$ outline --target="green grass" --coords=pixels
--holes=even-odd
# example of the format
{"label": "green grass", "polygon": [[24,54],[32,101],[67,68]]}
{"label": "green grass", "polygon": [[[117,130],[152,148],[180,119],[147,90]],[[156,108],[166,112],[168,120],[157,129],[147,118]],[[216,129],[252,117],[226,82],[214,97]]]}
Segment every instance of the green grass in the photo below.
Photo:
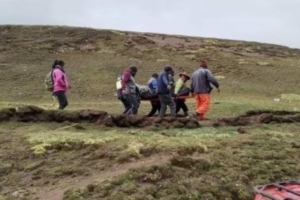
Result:
{"label": "green grass", "polygon": [[23,127],[24,135],[28,140],[31,145],[31,150],[37,154],[42,154],[46,152],[46,149],[51,149],[51,147],[60,144],[60,146],[69,146],[78,143],[83,143],[83,145],[100,145],[107,144],[114,146],[125,145],[127,149],[135,151],[139,154],[141,147],[148,147],[155,148],[159,151],[168,151],[183,147],[195,147],[202,146],[206,148],[203,144],[214,138],[229,137],[234,134],[236,134],[236,128],[222,128],[218,129],[212,128],[204,128],[192,130],[173,129],[169,130],[163,130],[159,129],[152,131],[145,131],[137,129],[130,130],[116,129],[104,129],[97,130],[97,126],[86,125],[87,129],[82,131],[66,126],[65,130],[61,129],[56,129],[56,130],[44,128],[48,126],[44,124],[36,125],[32,125],[27,127]]}
{"label": "green grass", "polygon": [[[279,181],[299,179],[299,174],[300,166],[298,163],[299,146],[294,145],[295,138],[298,138],[299,128],[297,125],[279,125],[275,126],[265,125],[260,127],[249,127],[247,135],[236,135],[230,127],[225,130],[219,130],[207,129],[202,131],[208,134],[216,135],[228,133],[230,137],[213,138],[215,140],[207,140],[208,146],[207,150],[202,152],[193,157],[176,157],[170,160],[170,164],[149,166],[143,168],[133,169],[121,176],[112,179],[104,180],[99,180],[100,182],[92,185],[81,191],[76,190],[78,198],[93,199],[98,198],[111,199],[120,198],[123,194],[128,199],[197,199],[205,197],[211,199],[224,199],[249,200],[253,198],[253,186],[270,183],[275,181]],[[174,137],[180,137],[183,142],[186,136],[194,135],[194,140],[199,139],[200,133],[186,131],[181,133],[174,130]],[[66,193],[66,199],[78,199],[72,195],[74,191],[70,190]],[[92,192],[88,189],[92,187]]]}
{"label": "green grass", "polygon": [[[262,125],[245,127],[245,134],[240,135],[234,127],[187,129],[118,129],[104,128],[91,124],[80,124],[86,129],[82,130],[70,127],[71,123],[17,123],[9,122],[0,124],[0,148],[1,152],[0,179],[3,186],[0,197],[10,197],[13,192],[29,188],[28,199],[35,199],[34,191],[50,192],[48,196],[53,196],[52,190],[68,190],[64,195],[64,200],[91,199],[177,199],[218,199],[249,200],[253,198],[253,186],[281,180],[299,179],[299,128],[298,124]],[[135,80],[140,84],[146,84],[152,73],[160,71],[166,63],[173,65],[177,76],[183,70],[191,73],[197,68],[198,60],[207,59],[211,70],[219,79],[221,86],[221,94],[213,91],[211,108],[206,117],[211,118],[233,117],[244,113],[249,110],[299,110],[298,96],[299,90],[298,82],[300,70],[299,66],[300,51],[286,47],[248,42],[200,38],[188,38],[179,36],[145,35],[141,34],[65,27],[54,27],[36,26],[32,27],[10,26],[0,26],[0,49],[1,83],[3,87],[0,96],[0,108],[14,107],[24,105],[34,105],[48,109],[53,109],[51,94],[43,89],[44,78],[50,69],[54,59],[63,59],[66,63],[66,69],[72,89],[68,92],[69,106],[66,110],[93,109],[104,110],[110,113],[121,113],[123,109],[121,103],[114,97],[116,76],[130,64],[132,57],[143,61]],[[150,102],[142,102],[139,114],[147,114],[150,109]],[[187,102],[191,113],[195,108],[195,102],[190,98]],[[134,40],[132,47],[126,46],[126,41]],[[93,184],[95,176],[101,184]],[[87,46],[91,47],[92,51],[83,50]],[[156,42],[154,44],[147,43],[148,39]],[[280,103],[273,100],[277,98],[281,98]],[[109,177],[116,172],[116,177]],[[181,43],[180,48],[175,43]],[[160,155],[165,159],[159,160]],[[82,185],[77,182],[87,183]]]}

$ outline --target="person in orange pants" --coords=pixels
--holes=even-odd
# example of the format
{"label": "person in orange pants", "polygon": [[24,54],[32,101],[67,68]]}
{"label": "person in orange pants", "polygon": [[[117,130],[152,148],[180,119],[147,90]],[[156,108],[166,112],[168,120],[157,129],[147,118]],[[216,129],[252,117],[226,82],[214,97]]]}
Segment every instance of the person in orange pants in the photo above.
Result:
{"label": "person in orange pants", "polygon": [[209,109],[210,103],[210,94],[212,90],[211,84],[215,86],[220,93],[220,89],[219,84],[211,72],[207,69],[207,65],[205,61],[201,61],[198,69],[192,74],[191,81],[191,89],[196,101],[196,113],[194,113],[194,117],[198,120],[200,121],[205,119],[205,115]]}

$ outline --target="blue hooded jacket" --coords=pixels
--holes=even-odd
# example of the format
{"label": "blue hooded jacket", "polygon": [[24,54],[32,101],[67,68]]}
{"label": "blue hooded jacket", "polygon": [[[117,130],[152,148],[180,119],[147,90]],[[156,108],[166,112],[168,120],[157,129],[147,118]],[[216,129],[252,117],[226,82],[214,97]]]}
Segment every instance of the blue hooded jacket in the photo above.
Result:
{"label": "blue hooded jacket", "polygon": [[159,75],[157,83],[158,90],[158,94],[170,94],[170,92],[167,87],[169,84],[170,86],[170,82],[169,77],[167,73],[168,72],[162,71]]}

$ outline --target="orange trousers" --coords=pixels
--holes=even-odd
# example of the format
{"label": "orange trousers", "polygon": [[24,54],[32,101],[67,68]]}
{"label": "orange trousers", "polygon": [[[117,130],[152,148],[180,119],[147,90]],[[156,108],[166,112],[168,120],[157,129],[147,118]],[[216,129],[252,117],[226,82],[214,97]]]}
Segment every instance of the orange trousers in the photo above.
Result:
{"label": "orange trousers", "polygon": [[196,111],[199,115],[199,119],[204,121],[205,115],[209,109],[210,105],[210,95],[208,94],[197,94],[195,95],[196,103]]}

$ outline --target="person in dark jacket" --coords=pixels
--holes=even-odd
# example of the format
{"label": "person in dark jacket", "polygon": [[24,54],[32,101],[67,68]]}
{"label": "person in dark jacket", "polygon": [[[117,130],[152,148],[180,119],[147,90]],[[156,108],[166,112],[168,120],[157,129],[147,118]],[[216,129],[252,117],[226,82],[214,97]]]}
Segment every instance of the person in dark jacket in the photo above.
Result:
{"label": "person in dark jacket", "polygon": [[126,99],[122,93],[122,83],[121,85],[122,78],[122,74],[120,74],[117,79],[116,85],[117,93],[117,98],[121,101],[123,105],[125,110],[124,109],[123,114],[128,114],[128,113],[131,109],[131,103]]}
{"label": "person in dark jacket", "polygon": [[212,84],[217,88],[218,92],[220,92],[219,84],[215,78],[210,71],[210,70],[207,69],[207,65],[205,61],[201,61],[200,64],[199,69],[198,69],[192,74],[191,81],[191,89],[193,94],[194,94],[196,101],[196,108],[197,106],[196,112],[194,115],[195,118],[200,121],[205,119],[205,115],[209,109],[210,103],[210,93],[212,89],[213,88],[209,85]]}
{"label": "person in dark jacket", "polygon": [[134,78],[137,72],[137,67],[133,66],[129,67],[131,68],[125,70],[123,73],[121,83],[122,95],[126,98],[129,103],[130,101],[131,109],[126,113],[129,114],[135,115],[138,113],[139,105],[139,98],[138,89],[136,84]]}
{"label": "person in dark jacket", "polygon": [[[148,86],[150,89],[152,93],[157,94],[158,90],[157,86],[158,78],[159,75],[156,73],[154,73],[148,82]],[[150,117],[154,115],[155,115],[155,113],[160,111],[161,105],[159,100],[155,99],[151,100],[150,99],[152,109],[151,110],[147,116]],[[154,97],[155,98],[157,98],[156,94]]]}
{"label": "person in dark jacket", "polygon": [[176,117],[176,105],[172,97],[171,92],[172,88],[172,84],[170,81],[169,75],[173,73],[173,70],[171,66],[166,66],[163,71],[159,74],[158,81],[158,95],[160,100],[161,106],[160,112],[159,115],[160,117],[164,117],[166,112],[167,106],[171,107],[170,108],[171,115],[172,117]]}

